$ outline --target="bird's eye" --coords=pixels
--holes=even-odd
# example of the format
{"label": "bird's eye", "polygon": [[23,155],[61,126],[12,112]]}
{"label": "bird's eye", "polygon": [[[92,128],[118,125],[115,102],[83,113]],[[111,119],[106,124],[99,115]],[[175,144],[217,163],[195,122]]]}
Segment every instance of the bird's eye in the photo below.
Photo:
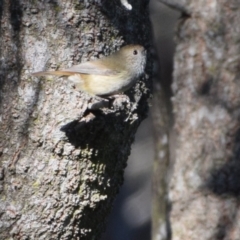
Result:
{"label": "bird's eye", "polygon": [[133,52],[134,55],[137,55],[138,53],[137,49],[136,51],[135,49]]}

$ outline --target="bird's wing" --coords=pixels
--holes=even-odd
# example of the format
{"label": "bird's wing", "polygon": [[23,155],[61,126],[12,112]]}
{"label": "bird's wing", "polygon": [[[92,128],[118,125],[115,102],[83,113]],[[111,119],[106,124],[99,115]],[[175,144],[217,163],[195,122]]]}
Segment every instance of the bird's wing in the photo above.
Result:
{"label": "bird's wing", "polygon": [[104,62],[96,61],[82,63],[78,65],[75,65],[67,69],[65,69],[54,71],[44,71],[32,73],[33,76],[43,76],[50,75],[65,76],[69,76],[75,74],[80,74],[95,75],[99,75],[110,76],[115,75],[119,73],[119,70],[114,70],[116,69],[111,68],[112,64],[112,62],[107,62],[107,65],[110,67],[106,67],[106,63],[105,65]]}
{"label": "bird's wing", "polygon": [[[72,66],[71,68],[60,70],[64,72],[85,74],[98,75],[103,75],[108,76],[115,75],[119,72],[118,71],[110,67],[108,67],[103,63],[99,61],[89,61],[91,62],[80,63],[82,64]],[[111,67],[111,62],[110,65]]]}

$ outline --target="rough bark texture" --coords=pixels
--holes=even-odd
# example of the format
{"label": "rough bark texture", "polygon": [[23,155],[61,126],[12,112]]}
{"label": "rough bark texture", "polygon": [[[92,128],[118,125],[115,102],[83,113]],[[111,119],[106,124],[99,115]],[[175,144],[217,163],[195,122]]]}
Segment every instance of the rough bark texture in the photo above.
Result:
{"label": "rough bark texture", "polygon": [[[41,79],[34,78],[29,74],[35,71],[68,67],[91,58],[109,54],[123,44],[136,43],[149,47],[150,31],[147,8],[148,1],[132,1],[132,11],[128,10],[118,1],[76,1],[72,0],[48,1],[5,0],[0,2],[1,66],[0,73],[1,109],[0,142],[1,168],[0,239],[98,239],[105,226],[105,220],[111,208],[112,203],[123,181],[123,172],[137,128],[147,112],[150,84],[146,74],[127,94],[130,99],[129,103],[125,98],[116,98],[102,102],[81,92],[76,91],[65,78]],[[147,68],[150,74],[151,63]]]}
{"label": "rough bark texture", "polygon": [[[240,6],[238,1],[231,0],[227,1],[182,1],[177,4],[172,1],[161,1],[184,11],[183,16],[179,22],[176,34],[176,50],[174,62],[173,97],[173,109],[175,118],[174,129],[177,136],[174,158],[171,164],[168,191],[168,198],[172,209],[168,212],[171,231],[171,239],[176,240],[221,240],[228,240],[239,239],[240,234],[239,215],[239,201],[240,187],[239,183],[240,169],[239,157],[240,149],[239,127],[240,87],[239,75],[240,67]],[[161,233],[161,226],[159,221],[159,234],[157,239],[167,239]]]}

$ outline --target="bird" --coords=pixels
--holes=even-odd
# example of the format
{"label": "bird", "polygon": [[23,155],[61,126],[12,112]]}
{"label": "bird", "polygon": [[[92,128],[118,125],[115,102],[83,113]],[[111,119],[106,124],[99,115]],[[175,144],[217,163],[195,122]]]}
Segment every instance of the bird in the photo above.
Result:
{"label": "bird", "polygon": [[73,66],[69,68],[55,71],[43,71],[32,73],[32,75],[37,77],[40,76],[52,75],[59,76],[68,76],[68,79],[74,83],[77,90],[80,90],[86,92],[91,95],[102,96],[108,96],[113,95],[124,92],[129,89],[144,72],[146,64],[146,58],[147,54],[146,50],[143,46],[139,45],[126,45],[119,50],[108,56],[99,59],[81,63]]}

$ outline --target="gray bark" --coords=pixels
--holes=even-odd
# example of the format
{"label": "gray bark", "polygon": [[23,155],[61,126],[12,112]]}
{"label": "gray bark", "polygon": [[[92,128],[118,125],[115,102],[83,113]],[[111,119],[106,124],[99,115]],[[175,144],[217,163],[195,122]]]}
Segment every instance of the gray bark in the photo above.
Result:
{"label": "gray bark", "polygon": [[[189,1],[175,3],[175,1],[161,1],[180,9],[184,9],[184,13],[178,24],[176,35],[176,50],[174,60],[174,69],[172,89],[173,95],[174,131],[177,143],[174,150],[174,156],[165,177],[168,177],[168,186],[163,198],[158,198],[159,202],[167,198],[171,206],[166,217],[169,221],[172,240],[186,239],[191,240],[214,240],[218,239],[225,240],[239,239],[240,234],[239,217],[239,195],[240,191],[239,178],[240,174],[239,155],[239,130],[240,84],[239,80],[240,44],[239,38],[240,28],[239,22],[240,18],[239,1]],[[167,239],[161,231],[162,225],[158,218],[155,223],[158,227],[158,232],[156,229],[153,239]]]}
{"label": "gray bark", "polygon": [[[109,54],[124,44],[135,43],[149,46],[150,29],[147,8],[147,1],[134,1],[131,11],[124,8],[119,1],[67,1],[48,1],[4,0],[0,6],[1,61],[0,110],[0,152],[1,166],[0,239],[98,239],[105,226],[105,221],[115,197],[123,181],[123,173],[137,127],[146,116],[148,107],[147,100],[150,95],[150,82],[149,75],[145,75],[134,87],[126,93],[130,99],[130,103],[121,97],[99,103],[99,99],[91,97],[84,93],[76,91],[66,78],[34,78],[29,74],[36,71],[68,67],[91,58]],[[147,70],[151,74],[151,65],[149,61]]]}

